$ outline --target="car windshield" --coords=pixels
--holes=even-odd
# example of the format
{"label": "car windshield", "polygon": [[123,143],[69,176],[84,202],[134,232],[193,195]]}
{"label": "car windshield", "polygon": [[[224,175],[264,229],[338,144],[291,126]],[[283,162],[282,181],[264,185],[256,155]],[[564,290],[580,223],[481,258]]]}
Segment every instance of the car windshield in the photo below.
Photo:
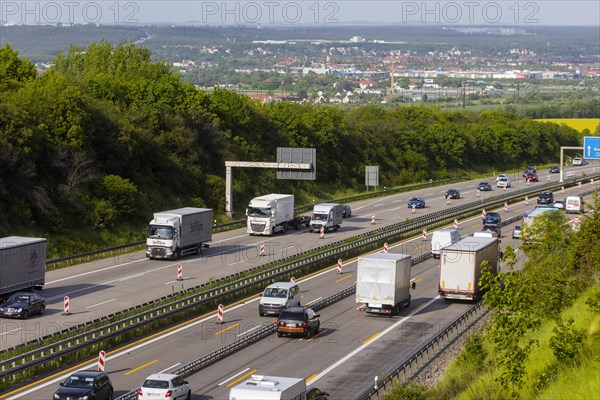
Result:
{"label": "car windshield", "polygon": [[271,215],[271,208],[267,208],[249,207],[247,210],[247,215],[250,217],[270,217]]}
{"label": "car windshield", "polygon": [[285,298],[287,297],[287,289],[273,288],[267,288],[262,296],[266,297]]}
{"label": "car windshield", "polygon": [[312,219],[314,220],[327,221],[328,217],[328,214],[320,213],[315,213],[314,215],[313,213]]}
{"label": "car windshield", "polygon": [[14,303],[28,303],[30,299],[31,298],[27,295],[12,295],[7,301],[7,302]]}
{"label": "car windshield", "polygon": [[413,197],[408,200],[411,202],[419,202],[420,200],[420,198],[414,197]]}
{"label": "car windshield", "polygon": [[169,240],[173,239],[173,235],[174,229],[171,227],[167,226],[153,225],[149,225],[147,231],[147,236],[148,238]]}
{"label": "car windshield", "polygon": [[168,389],[169,387],[169,382],[164,380],[150,379],[146,379],[142,386],[143,388],[164,389]]}
{"label": "car windshield", "polygon": [[77,387],[81,388],[86,387],[93,387],[94,378],[92,377],[85,377],[79,376],[73,375],[75,376],[71,376],[64,382],[63,386],[68,387]]}

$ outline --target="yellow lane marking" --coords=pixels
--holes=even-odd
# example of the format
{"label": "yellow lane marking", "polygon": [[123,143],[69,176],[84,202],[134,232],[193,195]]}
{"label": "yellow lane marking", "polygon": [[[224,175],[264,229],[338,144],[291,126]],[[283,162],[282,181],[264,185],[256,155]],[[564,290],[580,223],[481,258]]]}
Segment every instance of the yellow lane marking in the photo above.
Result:
{"label": "yellow lane marking", "polygon": [[253,374],[258,370],[256,369],[253,370],[243,375],[237,379],[233,381],[226,385],[229,387],[233,386],[243,380],[249,376]]}
{"label": "yellow lane marking", "polygon": [[140,370],[157,362],[159,360],[154,360],[133,369],[125,373],[126,376],[136,372]]}
{"label": "yellow lane marking", "polygon": [[215,336],[234,328],[240,325],[240,323],[236,323],[232,325],[231,326],[226,328],[219,331],[214,334]]}
{"label": "yellow lane marking", "polygon": [[316,374],[312,374],[310,377],[306,378],[306,382],[308,383],[309,382],[315,377],[318,375]]}
{"label": "yellow lane marking", "polygon": [[424,243],[423,245],[416,247],[416,250],[419,250],[423,248],[424,247],[425,247]]}
{"label": "yellow lane marking", "polygon": [[471,226],[471,227],[475,228],[480,226],[482,225],[476,224]]}
{"label": "yellow lane marking", "polygon": [[379,335],[380,335],[380,332],[377,332],[370,337],[364,341],[363,340],[362,344],[366,344],[367,343]]}
{"label": "yellow lane marking", "polygon": [[348,275],[337,280],[334,282],[338,283],[342,281],[351,277],[352,277],[352,274],[351,274],[349,275]]}
{"label": "yellow lane marking", "polygon": [[305,340],[308,342],[312,341],[313,339],[317,338],[330,330],[331,329],[321,329],[320,332],[309,339]]}

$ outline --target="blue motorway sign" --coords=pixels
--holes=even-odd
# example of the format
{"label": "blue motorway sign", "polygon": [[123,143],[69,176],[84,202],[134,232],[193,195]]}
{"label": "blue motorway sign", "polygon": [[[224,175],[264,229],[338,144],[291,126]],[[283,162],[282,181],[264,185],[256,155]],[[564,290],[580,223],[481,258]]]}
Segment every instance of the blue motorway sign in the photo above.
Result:
{"label": "blue motorway sign", "polygon": [[584,138],[583,147],[584,159],[600,159],[600,137],[585,136]]}

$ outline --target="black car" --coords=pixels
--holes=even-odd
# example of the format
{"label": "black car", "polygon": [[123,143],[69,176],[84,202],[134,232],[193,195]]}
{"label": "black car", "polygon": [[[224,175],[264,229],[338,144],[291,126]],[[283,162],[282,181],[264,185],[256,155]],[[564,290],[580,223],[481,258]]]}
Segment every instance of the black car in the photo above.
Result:
{"label": "black car", "polygon": [[74,373],[63,382],[59,384],[60,388],[55,393],[53,399],[58,400],[90,399],[99,400],[112,400],[114,390],[111,382],[108,376],[105,372],[87,370],[85,371],[79,371]]}
{"label": "black car", "polygon": [[329,397],[329,393],[323,391],[315,387],[311,387],[310,389],[309,387],[306,393],[306,399],[309,400],[325,400]]}
{"label": "black car", "polygon": [[460,199],[460,193],[458,189],[450,189],[446,191],[446,196],[445,194],[446,199],[450,198],[451,199]]}
{"label": "black car", "polygon": [[549,173],[560,173],[560,169],[559,166],[551,166],[549,169]]}
{"label": "black car", "polygon": [[477,188],[481,191],[491,191],[492,189],[492,187],[490,183],[486,182],[480,182]]}
{"label": "black car", "polygon": [[527,176],[529,174],[536,174],[537,172],[536,167],[534,166],[527,166],[524,172],[523,173],[523,177]]}
{"label": "black car", "polygon": [[413,208],[413,206],[416,208],[424,208],[425,206],[425,200],[421,197],[411,197],[408,201],[408,208]]}
{"label": "black car", "polygon": [[537,200],[537,204],[553,204],[554,200],[553,193],[549,191],[544,191],[539,194],[539,196]]}
{"label": "black car", "polygon": [[37,314],[44,315],[45,307],[45,299],[36,293],[17,293],[10,296],[5,303],[0,306],[0,316],[7,317],[14,317],[26,319],[31,315]]}
{"label": "black car", "polygon": [[320,326],[319,314],[316,314],[311,308],[297,307],[290,307],[282,311],[276,323],[277,329],[277,335],[280,337],[285,335],[298,336],[308,338],[319,332]]}
{"label": "black car", "polygon": [[483,225],[496,225],[500,223],[501,221],[501,217],[499,213],[495,212],[488,212],[483,218]]}
{"label": "black car", "polygon": [[350,206],[348,205],[343,205],[342,213],[342,217],[344,218],[348,218],[352,216],[352,210]]}

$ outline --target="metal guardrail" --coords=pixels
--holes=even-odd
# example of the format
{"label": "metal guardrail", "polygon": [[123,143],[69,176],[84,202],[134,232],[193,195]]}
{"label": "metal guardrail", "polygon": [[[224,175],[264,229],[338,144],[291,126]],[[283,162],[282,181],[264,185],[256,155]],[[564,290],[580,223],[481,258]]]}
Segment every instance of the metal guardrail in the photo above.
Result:
{"label": "metal guardrail", "polygon": [[[333,243],[328,245],[333,247],[312,255],[298,259],[248,277],[242,278],[223,286],[190,296],[107,325],[37,349],[0,362],[0,378],[5,379],[16,373],[58,357],[69,354],[82,347],[101,342],[115,336],[177,313],[249,289],[260,284],[272,282],[281,276],[288,275],[295,271],[309,267],[345,252],[358,251],[387,239],[404,234],[405,235],[418,234],[423,227],[477,210],[482,207],[497,205],[510,200],[515,200],[531,192],[531,189],[525,189],[506,196],[491,197],[484,201],[477,201],[415,218],[414,221],[396,223],[362,235],[364,237],[349,243],[337,245]],[[535,192],[543,188],[561,187],[561,184],[548,184],[536,187]],[[201,285],[182,293],[200,289],[207,285]],[[178,293],[163,299],[183,294]],[[231,279],[230,276],[221,280]]]}
{"label": "metal guardrail", "polygon": [[[59,264],[72,262],[72,263],[96,259],[100,257],[111,256],[115,254],[121,254],[124,250],[133,249],[146,243],[144,240],[103,249],[96,250],[80,254],[69,256],[47,261],[46,266],[50,269]],[[416,190],[434,185],[442,185],[463,180],[465,178],[455,178],[451,179],[415,185],[375,192],[367,193],[360,195],[338,199],[328,200],[323,202],[334,202],[339,203],[357,201],[364,199],[408,191]],[[238,220],[213,226],[213,233],[224,231],[237,226],[241,226],[246,224],[246,219]],[[315,204],[311,204],[296,208],[294,213],[300,214],[308,211],[312,209]]]}
{"label": "metal guardrail", "polygon": [[[276,332],[276,326],[271,323],[265,325],[230,344],[222,347],[182,367],[170,372],[185,377],[189,376],[242,349],[263,339]],[[356,284],[352,286],[324,299],[318,301],[310,305],[313,310],[319,311],[345,298],[350,296],[356,292]],[[116,400],[137,400],[137,390],[133,390],[117,398]],[[431,257],[431,253],[428,252],[411,260],[412,266],[416,265]]]}
{"label": "metal guardrail", "polygon": [[470,308],[446,328],[414,352],[411,357],[383,379],[375,384],[360,395],[356,400],[370,400],[375,398],[380,399],[380,391],[384,392],[393,387],[396,381],[404,382],[409,379],[444,347],[453,341],[467,328],[471,326],[485,316],[487,313],[481,301]]}

